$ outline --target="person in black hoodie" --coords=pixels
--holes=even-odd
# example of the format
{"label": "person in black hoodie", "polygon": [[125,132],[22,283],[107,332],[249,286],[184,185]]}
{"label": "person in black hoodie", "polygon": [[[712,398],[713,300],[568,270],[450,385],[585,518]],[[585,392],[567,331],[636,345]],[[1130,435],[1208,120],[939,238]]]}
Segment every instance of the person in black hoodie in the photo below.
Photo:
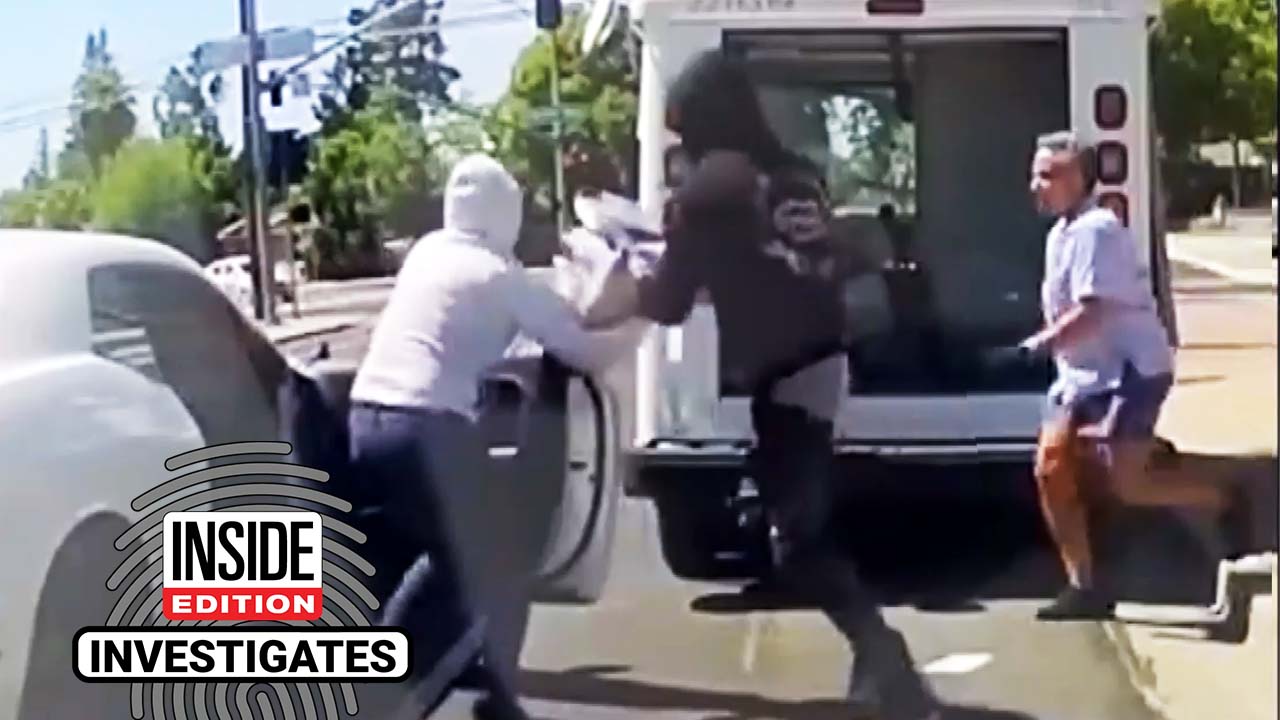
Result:
{"label": "person in black hoodie", "polygon": [[856,649],[848,696],[854,706],[868,705],[883,717],[921,719],[937,717],[938,703],[915,667],[901,634],[888,626],[853,564],[833,542],[831,483],[834,469],[833,424],[847,388],[846,323],[838,262],[827,227],[829,209],[820,174],[811,163],[785,149],[770,129],[745,67],[713,50],[696,57],[672,85],[667,111],[667,127],[679,136],[692,167],[664,211],[666,249],[651,273],[637,279],[619,263],[604,284],[601,298],[585,318],[587,328],[607,328],[636,313],[666,326],[686,320],[700,291],[705,289],[715,309],[721,346],[723,381],[750,390],[752,418],[757,441],[749,463],[778,534],[775,584],[815,602]]}

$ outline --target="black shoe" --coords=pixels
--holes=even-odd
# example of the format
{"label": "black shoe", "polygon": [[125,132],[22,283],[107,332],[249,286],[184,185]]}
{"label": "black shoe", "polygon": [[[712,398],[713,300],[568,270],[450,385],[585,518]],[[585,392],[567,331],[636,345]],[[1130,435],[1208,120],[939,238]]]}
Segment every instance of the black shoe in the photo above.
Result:
{"label": "black shoe", "polygon": [[455,688],[474,691],[487,690],[490,686],[492,677],[482,661],[478,659],[461,672],[453,684]]}
{"label": "black shoe", "polygon": [[472,713],[475,720],[531,720],[515,698],[489,695],[478,699],[473,706]]}
{"label": "black shoe", "polygon": [[1115,604],[1110,597],[1092,588],[1079,588],[1069,585],[1053,602],[1037,611],[1036,618],[1045,621],[1105,620],[1114,618]]}

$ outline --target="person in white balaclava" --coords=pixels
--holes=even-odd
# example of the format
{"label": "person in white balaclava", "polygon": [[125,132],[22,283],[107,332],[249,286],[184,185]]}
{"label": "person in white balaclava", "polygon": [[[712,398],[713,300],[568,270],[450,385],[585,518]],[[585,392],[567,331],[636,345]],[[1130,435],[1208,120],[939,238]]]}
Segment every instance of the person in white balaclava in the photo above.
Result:
{"label": "person in white balaclava", "polygon": [[[530,337],[563,362],[585,371],[601,371],[635,347],[641,337],[633,329],[596,334],[581,329],[579,311],[516,263],[513,252],[521,222],[522,192],[510,174],[492,158],[475,154],[460,161],[452,171],[445,192],[444,227],[417,242],[405,260],[352,387],[349,426],[354,475],[381,504],[390,531],[425,555],[465,613],[483,617],[486,627],[483,654],[488,694],[475,706],[478,718],[523,718],[515,682],[529,604],[527,584],[520,568],[512,567],[513,540],[504,538],[503,513],[519,510],[510,493],[486,468],[487,452],[475,426],[479,389],[485,371],[501,360],[518,332]],[[440,580],[427,581],[410,569],[388,605],[391,622],[408,627],[411,636],[430,637],[441,621]],[[414,669],[419,717],[446,694],[432,668]]]}

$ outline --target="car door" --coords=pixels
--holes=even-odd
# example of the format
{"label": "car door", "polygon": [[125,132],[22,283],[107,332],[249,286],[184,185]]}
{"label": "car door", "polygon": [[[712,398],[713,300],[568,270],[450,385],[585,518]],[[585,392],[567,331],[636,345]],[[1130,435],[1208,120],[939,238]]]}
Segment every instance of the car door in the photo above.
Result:
{"label": "car door", "polygon": [[520,491],[527,522],[524,533],[537,577],[537,599],[550,603],[593,603],[601,597],[607,579],[624,481],[618,429],[619,412],[611,391],[599,379],[577,372],[536,348],[524,355],[504,361],[490,371],[484,387],[482,426],[497,471],[505,473]]}
{"label": "car door", "polygon": [[88,288],[99,311],[94,318],[94,332],[131,331],[142,334],[151,360],[145,371],[154,379],[171,387],[199,427],[206,445],[274,439],[278,433],[276,392],[286,364],[270,344],[251,329],[233,305],[203,277],[176,267],[158,264],[134,263],[102,266],[91,271]]}

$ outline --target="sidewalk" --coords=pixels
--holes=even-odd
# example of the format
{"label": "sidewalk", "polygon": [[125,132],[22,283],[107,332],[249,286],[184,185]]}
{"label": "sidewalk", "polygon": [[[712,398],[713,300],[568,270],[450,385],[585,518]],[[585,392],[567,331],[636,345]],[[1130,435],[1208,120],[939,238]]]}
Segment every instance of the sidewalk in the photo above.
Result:
{"label": "sidewalk", "polygon": [[1168,254],[1171,260],[1187,264],[1244,284],[1277,288],[1277,260],[1271,257],[1271,239],[1269,235],[1224,231],[1189,231],[1180,233],[1171,233],[1167,236]]}
{"label": "sidewalk", "polygon": [[306,316],[296,319],[289,315],[287,311],[279,313],[279,324],[274,326],[266,325],[255,320],[254,322],[270,341],[277,344],[290,342],[318,335],[327,334],[343,330],[369,320],[370,312],[359,312],[313,316]]}
{"label": "sidewalk", "polygon": [[394,284],[394,278],[377,277],[342,281],[313,281],[302,286],[299,307],[301,317],[295,317],[293,304],[278,302],[275,309],[279,322],[275,325],[267,325],[252,318],[252,310],[248,311],[252,322],[274,343],[286,343],[313,336],[337,332],[374,318],[386,302]]}
{"label": "sidewalk", "polygon": [[[1277,450],[1277,296],[1266,292],[1243,292],[1239,286],[1220,281],[1197,279],[1174,288],[1183,347],[1178,350],[1177,383],[1160,422],[1159,433],[1174,442],[1182,452],[1213,457],[1231,476],[1252,475],[1262,484],[1276,485],[1274,460]],[[1205,639],[1204,631],[1108,622],[1106,628],[1139,687],[1152,705],[1169,720],[1270,720],[1277,717],[1275,574],[1272,570],[1272,595],[1255,597],[1248,640],[1238,645]],[[1268,493],[1255,509],[1262,531],[1261,543],[1274,552],[1275,494]],[[1120,616],[1159,615],[1164,608],[1121,606]]]}

